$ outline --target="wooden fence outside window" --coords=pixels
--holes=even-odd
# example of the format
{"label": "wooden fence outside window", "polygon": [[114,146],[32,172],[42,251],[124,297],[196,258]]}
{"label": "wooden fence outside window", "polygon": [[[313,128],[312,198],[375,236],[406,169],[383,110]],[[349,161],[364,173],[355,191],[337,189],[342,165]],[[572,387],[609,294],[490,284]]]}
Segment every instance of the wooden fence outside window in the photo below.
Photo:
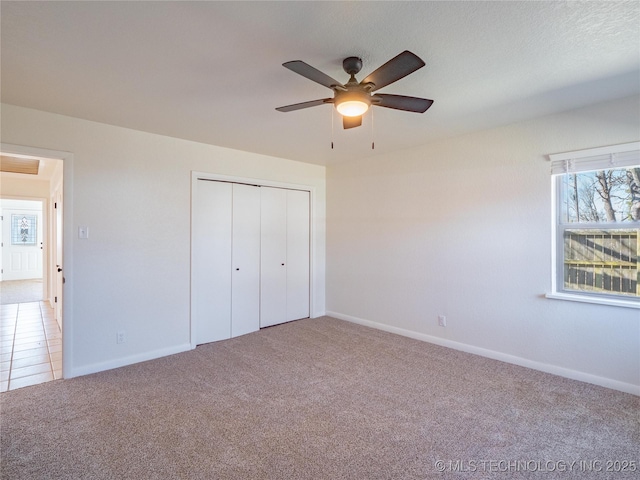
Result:
{"label": "wooden fence outside window", "polygon": [[640,249],[640,238],[638,229],[618,229],[614,230],[564,230],[564,289],[634,296],[640,296],[640,287],[638,265],[638,260]]}

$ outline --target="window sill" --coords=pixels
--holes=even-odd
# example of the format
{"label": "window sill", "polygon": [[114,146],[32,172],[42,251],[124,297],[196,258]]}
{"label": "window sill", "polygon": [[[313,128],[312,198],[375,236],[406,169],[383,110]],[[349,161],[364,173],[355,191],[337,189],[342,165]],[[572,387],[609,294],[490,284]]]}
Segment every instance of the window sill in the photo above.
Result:
{"label": "window sill", "polygon": [[604,298],[586,295],[580,295],[565,293],[549,293],[544,295],[547,298],[561,300],[589,303],[611,306],[615,306],[627,308],[640,309],[640,302],[634,301],[608,298]]}

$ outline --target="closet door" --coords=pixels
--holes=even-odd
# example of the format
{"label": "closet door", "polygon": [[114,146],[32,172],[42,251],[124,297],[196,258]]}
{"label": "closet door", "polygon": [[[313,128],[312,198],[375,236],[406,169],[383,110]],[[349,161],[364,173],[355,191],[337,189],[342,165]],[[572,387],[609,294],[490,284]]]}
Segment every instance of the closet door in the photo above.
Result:
{"label": "closet door", "polygon": [[260,305],[260,187],[238,184],[233,184],[232,235],[231,306],[231,336],[233,337],[259,330]]}
{"label": "closet door", "polygon": [[265,327],[286,322],[287,269],[287,190],[283,189],[267,187],[261,187],[261,283],[260,326]]}
{"label": "closet door", "polygon": [[232,241],[232,184],[212,181],[198,180],[194,194],[192,236],[192,323],[194,330],[195,343],[200,344],[231,338],[231,263]]}
{"label": "closet door", "polygon": [[310,193],[306,191],[287,190],[287,207],[286,211],[287,221],[286,246],[287,258],[286,263],[287,267],[286,276],[286,321],[310,317]]}

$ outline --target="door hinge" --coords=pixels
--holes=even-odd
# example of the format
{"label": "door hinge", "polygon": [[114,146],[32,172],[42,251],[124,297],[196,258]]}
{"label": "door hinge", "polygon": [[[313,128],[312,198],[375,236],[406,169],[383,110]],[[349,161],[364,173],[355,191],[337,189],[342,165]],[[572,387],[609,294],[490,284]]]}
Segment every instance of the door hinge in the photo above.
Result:
{"label": "door hinge", "polygon": [[57,303],[58,299],[56,295],[54,298],[54,303]]}
{"label": "door hinge", "polygon": [[54,209],[57,209],[57,202],[54,202]]}

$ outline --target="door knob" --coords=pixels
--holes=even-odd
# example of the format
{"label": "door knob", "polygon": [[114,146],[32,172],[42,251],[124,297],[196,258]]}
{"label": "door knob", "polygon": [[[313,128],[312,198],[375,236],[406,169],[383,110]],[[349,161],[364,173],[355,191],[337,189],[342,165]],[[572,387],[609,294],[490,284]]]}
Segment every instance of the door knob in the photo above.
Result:
{"label": "door knob", "polygon": [[239,271],[239,268],[236,268],[236,271]]}
{"label": "door knob", "polygon": [[58,267],[57,270],[58,272],[62,272],[62,268],[60,267]]}

